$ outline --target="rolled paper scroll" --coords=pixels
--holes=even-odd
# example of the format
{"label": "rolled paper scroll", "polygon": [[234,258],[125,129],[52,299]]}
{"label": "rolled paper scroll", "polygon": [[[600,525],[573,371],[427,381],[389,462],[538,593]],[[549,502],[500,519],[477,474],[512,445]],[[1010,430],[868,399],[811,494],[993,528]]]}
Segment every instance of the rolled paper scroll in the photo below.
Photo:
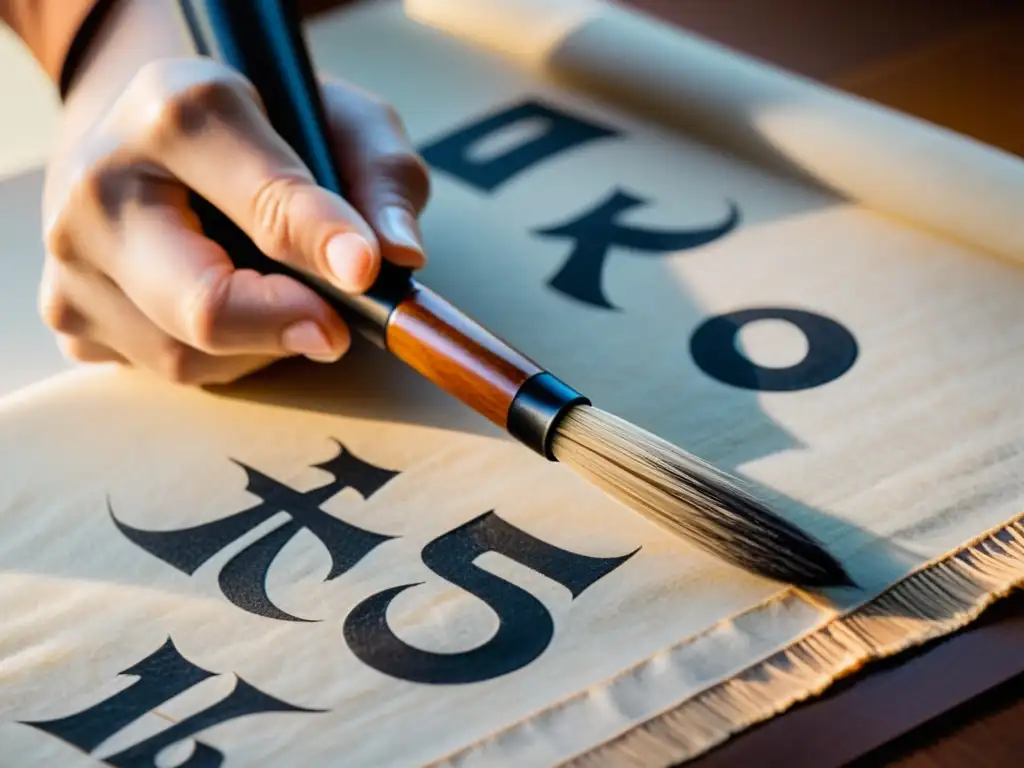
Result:
{"label": "rolled paper scroll", "polygon": [[801,175],[863,205],[1001,257],[1024,261],[1024,222],[1019,215],[1024,199],[1024,162],[1015,156],[928,122],[785,71],[609,1],[586,0],[404,0],[409,17],[511,59],[537,75],[606,98],[648,118],[654,118],[758,162]]}

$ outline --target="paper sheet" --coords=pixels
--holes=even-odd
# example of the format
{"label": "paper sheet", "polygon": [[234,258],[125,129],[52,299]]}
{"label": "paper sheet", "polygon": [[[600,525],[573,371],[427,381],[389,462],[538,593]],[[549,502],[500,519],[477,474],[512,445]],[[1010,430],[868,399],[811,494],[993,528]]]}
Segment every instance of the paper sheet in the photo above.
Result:
{"label": "paper sheet", "polygon": [[[558,465],[543,462],[393,360],[363,347],[335,366],[287,365],[214,392],[188,390],[111,367],[74,371],[0,400],[0,442],[7,458],[0,503],[0,765],[188,764],[333,766],[424,765],[674,764],[818,691],[868,659],[954,628],[1024,575],[1019,515],[1024,474],[1024,327],[1019,321],[1024,269],[749,163],[713,146],[550,83],[405,17],[399,4],[384,2],[333,14],[310,31],[319,66],[393,100],[434,170],[434,196],[422,223],[432,258],[422,280],[605,407],[756,483],[781,512],[825,541],[864,589],[853,594],[803,595],[725,566],[617,505]],[[453,137],[488,118],[509,128],[463,144]]]}
{"label": "paper sheet", "polygon": [[825,187],[855,201],[1005,258],[1024,261],[1024,224],[1015,213],[1024,199],[1024,164],[1017,157],[941,127],[798,76],[627,8],[613,0],[496,0],[484,4],[470,0],[404,0],[408,16],[509,61],[532,74],[605,99],[745,157]]}

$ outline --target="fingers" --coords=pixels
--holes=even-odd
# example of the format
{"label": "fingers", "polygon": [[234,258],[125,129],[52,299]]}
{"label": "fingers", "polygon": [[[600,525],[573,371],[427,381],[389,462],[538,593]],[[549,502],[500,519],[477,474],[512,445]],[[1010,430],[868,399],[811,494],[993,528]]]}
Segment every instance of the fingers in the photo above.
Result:
{"label": "fingers", "polygon": [[349,329],[317,293],[289,277],[236,268],[222,248],[205,235],[188,202],[192,190],[233,220],[268,257],[330,281],[343,291],[360,293],[375,281],[382,258],[417,269],[426,262],[417,220],[429,196],[429,178],[396,113],[384,103],[349,87],[328,86],[325,101],[346,199],[319,186],[299,158],[274,131],[249,83],[211,60],[161,61],[144,69],[101,121],[87,132],[78,151],[62,158],[48,173],[44,218],[49,253],[39,306],[68,358],[90,362],[129,362],[181,383],[226,383],[285,356],[300,355],[319,361],[337,361],[350,345]]}
{"label": "fingers", "polygon": [[[114,165],[110,170],[99,165],[70,206],[77,215],[67,218],[51,239],[52,252],[61,261],[78,269],[92,269],[110,279],[150,321],[168,336],[211,355],[302,356],[321,362],[337,361],[351,344],[348,328],[315,292],[284,275],[262,275],[250,270],[236,270],[224,250],[202,234],[195,216],[187,206],[187,191],[176,183],[147,177],[142,170]],[[68,325],[67,318],[54,325]]]}
{"label": "fingers", "polygon": [[232,220],[269,257],[328,280],[342,290],[358,294],[368,288],[377,276],[381,255],[374,231],[352,206],[341,197],[319,186],[296,154],[272,128],[250,86],[243,79],[211,62],[192,62],[189,68],[160,65],[136,79],[134,95],[126,98],[118,111],[118,122],[135,137],[135,145],[143,157],[198,193]]}
{"label": "fingers", "polygon": [[57,339],[59,348],[66,359],[78,362],[91,363],[102,363],[109,362],[126,363],[125,358],[108,346],[79,337],[62,335],[58,335]]}
{"label": "fingers", "polygon": [[[277,357],[257,354],[222,355],[207,354],[168,335],[155,325],[112,283],[97,273],[61,268],[47,267],[53,289],[42,292],[40,306],[43,319],[49,324],[61,317],[75,316],[88,319],[77,323],[73,331],[53,327],[63,354],[69,359],[89,363],[114,362],[128,364],[177,383],[192,385],[228,384],[276,361]],[[56,304],[65,309],[55,312],[51,307]]]}
{"label": "fingers", "polygon": [[398,264],[416,269],[425,266],[426,256],[418,221],[430,195],[429,173],[423,161],[415,151],[400,117],[393,107],[349,85],[329,83],[323,87],[324,101],[342,181],[348,199],[376,231],[383,257]]}
{"label": "fingers", "polygon": [[235,270],[224,250],[202,234],[188,212],[183,198],[127,211],[121,223],[123,235],[122,247],[111,251],[107,272],[161,330],[182,342],[212,355],[245,354],[278,356],[301,355],[320,362],[331,362],[340,358],[350,346],[350,332],[337,315],[312,290],[284,275],[263,275],[251,270]]}
{"label": "fingers", "polygon": [[45,261],[38,299],[38,308],[41,319],[55,333],[58,347],[65,358],[72,361],[92,363],[107,362],[125,362],[125,358],[112,348],[91,338],[94,326],[80,307],[80,303],[72,300],[68,292],[68,280],[62,276],[67,272],[51,259]]}

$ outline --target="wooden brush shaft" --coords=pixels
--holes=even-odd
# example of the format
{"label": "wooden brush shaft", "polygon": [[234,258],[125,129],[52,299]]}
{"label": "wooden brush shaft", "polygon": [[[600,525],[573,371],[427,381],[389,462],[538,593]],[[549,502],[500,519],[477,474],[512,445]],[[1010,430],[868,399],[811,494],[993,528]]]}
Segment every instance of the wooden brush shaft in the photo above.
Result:
{"label": "wooden brush shaft", "polygon": [[[413,279],[410,271],[385,261],[373,286],[358,296],[345,294],[316,277],[291,270],[266,258],[228,218],[201,200],[195,201],[205,231],[225,247],[237,264],[265,272],[285,272],[325,297],[355,331],[385,348],[433,382],[537,452],[552,460],[551,433],[567,409],[587,399],[516,351]],[[319,184],[344,196],[340,175],[336,171],[319,92],[294,3],[287,0],[180,0],[198,49],[228,63],[254,83],[276,130],[306,163]]]}
{"label": "wooden brush shaft", "polygon": [[541,368],[424,286],[416,284],[411,294],[400,303],[392,313],[387,326],[387,344],[389,351],[438,386],[453,395],[503,429],[507,427],[510,406],[524,383],[534,375],[542,372]]}

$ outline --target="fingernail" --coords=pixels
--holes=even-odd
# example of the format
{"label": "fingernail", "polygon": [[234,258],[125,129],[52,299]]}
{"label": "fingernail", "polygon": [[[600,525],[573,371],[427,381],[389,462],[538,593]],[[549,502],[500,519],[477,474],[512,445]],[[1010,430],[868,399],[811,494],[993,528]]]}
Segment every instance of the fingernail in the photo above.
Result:
{"label": "fingernail", "polygon": [[339,286],[344,290],[351,292],[359,292],[367,287],[369,273],[373,259],[373,255],[370,244],[361,236],[353,232],[348,232],[333,236],[328,242],[326,248],[326,259],[328,267]]}
{"label": "fingernail", "polygon": [[399,207],[390,207],[385,210],[382,216],[382,222],[386,237],[394,245],[412,250],[418,260],[422,260],[423,254],[422,239],[418,223],[413,215],[406,209]]}
{"label": "fingernail", "polygon": [[333,362],[339,359],[340,353],[332,348],[325,335],[315,322],[309,321],[302,321],[292,325],[285,330],[282,337],[282,341],[286,349],[292,353],[302,355],[318,362]]}

